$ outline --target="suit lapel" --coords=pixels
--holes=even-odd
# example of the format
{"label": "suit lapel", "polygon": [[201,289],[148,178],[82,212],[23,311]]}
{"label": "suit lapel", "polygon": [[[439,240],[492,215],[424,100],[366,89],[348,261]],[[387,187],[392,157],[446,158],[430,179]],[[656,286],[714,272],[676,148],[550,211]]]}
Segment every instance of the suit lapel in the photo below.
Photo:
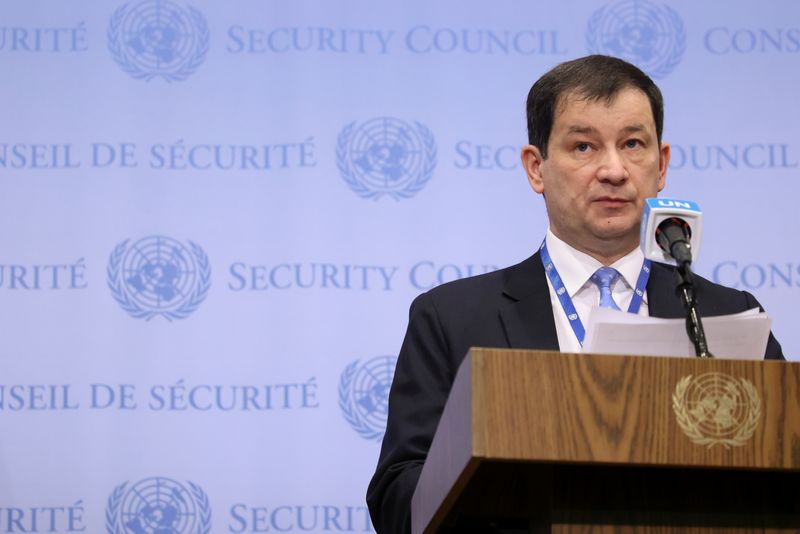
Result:
{"label": "suit lapel", "polygon": [[[500,311],[501,318],[510,347],[515,348],[549,350],[559,350],[558,340],[553,315],[553,310],[546,277],[538,251],[535,255],[510,270],[509,277],[504,289],[506,300]],[[683,318],[684,314],[682,303],[675,293],[676,283],[674,271],[670,267],[654,262],[647,286],[648,302],[648,312],[650,316],[664,318]]]}
{"label": "suit lapel", "polygon": [[503,292],[506,300],[500,311],[501,318],[510,347],[514,348],[548,350],[559,350],[558,342],[549,290],[539,252],[511,270]]}

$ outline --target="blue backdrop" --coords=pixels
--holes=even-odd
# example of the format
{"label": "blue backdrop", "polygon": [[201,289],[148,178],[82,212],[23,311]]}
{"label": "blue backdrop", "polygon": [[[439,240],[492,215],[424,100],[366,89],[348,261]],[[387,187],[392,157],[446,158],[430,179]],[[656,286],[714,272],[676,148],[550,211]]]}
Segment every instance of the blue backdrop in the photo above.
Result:
{"label": "blue backdrop", "polygon": [[547,229],[543,201],[531,191],[519,163],[519,149],[526,141],[524,102],[531,83],[554,64],[592,52],[618,55],[639,64],[658,82],[666,97],[665,139],[673,144],[665,196],[697,200],[704,212],[704,244],[696,270],[712,280],[753,292],[774,319],[774,331],[790,358],[800,355],[796,315],[800,279],[794,211],[798,198],[800,4],[793,1],[707,3],[653,0],[526,2],[519,0],[367,3],[358,1],[170,1],[6,0],[0,4],[0,229],[0,532],[371,532],[363,495],[377,458],[386,412],[386,395],[413,296],[438,284],[515,263],[531,254]]}

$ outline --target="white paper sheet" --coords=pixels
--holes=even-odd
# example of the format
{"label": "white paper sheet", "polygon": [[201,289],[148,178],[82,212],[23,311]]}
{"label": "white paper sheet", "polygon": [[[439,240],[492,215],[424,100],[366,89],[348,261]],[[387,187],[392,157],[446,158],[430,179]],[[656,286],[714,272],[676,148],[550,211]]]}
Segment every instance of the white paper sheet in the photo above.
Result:
{"label": "white paper sheet", "polygon": [[[636,315],[605,308],[598,308],[592,311],[587,324],[583,352],[594,353],[695,357],[695,351],[686,331],[684,319],[664,319]],[[772,322],[767,315],[756,308],[737,314],[702,318],[710,352],[717,358],[728,359],[758,360],[763,359]]]}

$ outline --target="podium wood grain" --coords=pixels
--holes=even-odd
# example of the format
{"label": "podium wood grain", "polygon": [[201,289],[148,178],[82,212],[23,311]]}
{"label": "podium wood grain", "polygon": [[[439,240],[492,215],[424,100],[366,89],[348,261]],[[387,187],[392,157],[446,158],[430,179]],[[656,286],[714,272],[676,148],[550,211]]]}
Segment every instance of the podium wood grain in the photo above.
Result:
{"label": "podium wood grain", "polygon": [[[782,532],[800,529],[800,364],[770,361],[743,361],[574,354],[494,349],[472,349],[458,372],[412,502],[413,532],[434,531],[462,523],[456,531],[462,531],[467,517],[490,518],[493,514],[528,522],[522,531],[607,532],[648,531],[763,532],[773,524]],[[697,445],[680,428],[673,409],[673,394],[680,379],[714,372],[749,380],[760,398],[760,412],[753,435],[739,446]]]}

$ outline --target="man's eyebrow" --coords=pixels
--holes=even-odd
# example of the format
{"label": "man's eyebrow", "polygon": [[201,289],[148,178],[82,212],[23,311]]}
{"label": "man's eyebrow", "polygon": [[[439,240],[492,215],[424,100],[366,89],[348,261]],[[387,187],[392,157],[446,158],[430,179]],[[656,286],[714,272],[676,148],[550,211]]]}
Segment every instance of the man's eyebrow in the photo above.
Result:
{"label": "man's eyebrow", "polygon": [[623,131],[631,133],[635,133],[640,132],[648,130],[647,129],[645,125],[641,123],[634,123],[623,128]]}
{"label": "man's eyebrow", "polygon": [[596,133],[597,129],[593,127],[589,126],[573,125],[568,128],[567,133],[570,134],[574,133],[581,134],[589,134]]}
{"label": "man's eyebrow", "polygon": [[[567,128],[567,134],[592,134],[597,133],[598,130],[594,127],[582,125],[572,125]],[[642,123],[633,123],[622,128],[622,131],[629,133],[634,133],[647,132],[647,127]]]}

